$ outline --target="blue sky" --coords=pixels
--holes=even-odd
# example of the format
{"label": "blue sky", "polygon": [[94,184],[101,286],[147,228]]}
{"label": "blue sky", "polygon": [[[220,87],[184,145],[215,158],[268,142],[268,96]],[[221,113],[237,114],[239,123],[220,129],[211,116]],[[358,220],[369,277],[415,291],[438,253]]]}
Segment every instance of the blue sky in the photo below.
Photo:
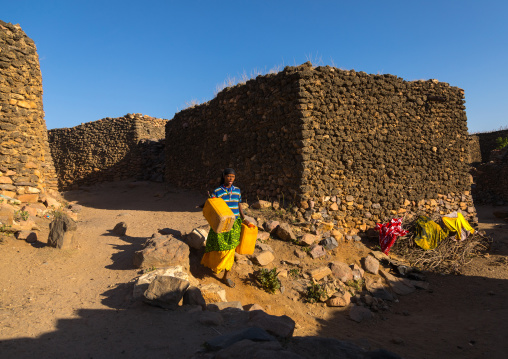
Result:
{"label": "blue sky", "polygon": [[433,0],[421,1],[305,1],[301,0],[283,1],[170,1],[90,0],[84,1],[19,0],[2,2],[0,20],[18,24],[37,45],[42,73],[47,129],[73,126],[107,117],[119,117],[129,113],[139,113],[168,119],[192,101],[204,102],[213,98],[217,88],[229,77],[236,78],[290,65],[297,65],[310,60],[316,65],[328,65],[375,74],[393,74],[409,81],[434,78],[465,90],[469,132],[493,131],[508,125],[508,1]]}

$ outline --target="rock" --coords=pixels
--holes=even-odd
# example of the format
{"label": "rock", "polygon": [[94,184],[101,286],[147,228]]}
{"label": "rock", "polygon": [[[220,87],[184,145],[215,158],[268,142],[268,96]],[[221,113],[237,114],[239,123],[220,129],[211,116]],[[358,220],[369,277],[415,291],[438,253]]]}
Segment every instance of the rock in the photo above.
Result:
{"label": "rock", "polygon": [[344,236],[342,232],[339,230],[333,230],[330,232],[333,237],[334,237],[337,242],[341,241],[342,240]]}
{"label": "rock", "polygon": [[243,309],[246,311],[263,310],[262,311],[264,310],[260,305],[256,304],[251,304],[243,306]]}
{"label": "rock", "polygon": [[186,291],[183,296],[183,304],[186,305],[197,305],[201,306],[203,310],[206,310],[206,302],[199,288],[194,286],[190,286]]}
{"label": "rock", "polygon": [[344,307],[349,305],[351,301],[351,294],[347,291],[343,291],[345,292],[338,292],[332,295],[326,302],[327,305],[331,307]]}
{"label": "rock", "polygon": [[[25,203],[37,203],[39,199],[39,194],[20,194],[22,195],[18,195],[17,198],[20,202]],[[58,208],[57,206],[56,208]]]}
{"label": "rock", "polygon": [[396,277],[386,271],[382,270],[380,272],[382,276],[386,279],[391,288],[392,288],[393,292],[399,295],[407,295],[414,292],[415,288],[409,279]]}
{"label": "rock", "polygon": [[177,307],[185,292],[191,284],[187,281],[179,278],[168,276],[156,276],[154,280],[150,283],[148,289],[144,292],[145,301],[149,304],[171,309]]}
{"label": "rock", "polygon": [[352,270],[353,278],[353,280],[357,281],[362,279],[364,274],[364,270],[356,264],[354,264],[350,266]]}
{"label": "rock", "polygon": [[167,267],[181,265],[185,270],[189,270],[189,255],[190,253],[189,246],[185,243],[177,239],[171,235],[163,235],[156,233],[144,243],[144,249],[143,249],[134,253],[133,263],[136,268]]}
{"label": "rock", "polygon": [[49,226],[50,230],[47,242],[49,246],[61,249],[67,249],[73,247],[74,238],[73,236],[75,231],[77,230],[77,226],[75,222],[71,219],[66,216],[60,216],[62,217],[57,217],[51,222]]}
{"label": "rock", "polygon": [[295,321],[289,317],[285,315],[281,316],[276,316],[270,315],[260,310],[256,310],[250,312],[248,325],[259,327],[264,329],[269,333],[278,337],[286,338],[290,338],[293,334],[295,327]]}
{"label": "rock", "polygon": [[329,237],[324,239],[319,243],[327,250],[332,250],[338,247],[338,244],[334,237]]}
{"label": "rock", "polygon": [[135,284],[133,290],[133,299],[140,299],[143,297],[143,293],[147,290],[150,283],[154,280],[156,276],[170,276],[179,278],[185,280],[189,281],[190,284],[194,286],[199,284],[199,281],[191,275],[184,271],[183,266],[177,265],[179,266],[175,266],[167,268],[160,268],[149,272],[144,274],[138,278]]}
{"label": "rock", "polygon": [[349,318],[358,323],[362,322],[362,321],[371,319],[373,317],[372,312],[368,309],[364,307],[360,306],[353,306],[350,311],[349,314]]}
{"label": "rock", "polygon": [[265,231],[271,234],[279,225],[281,223],[277,221],[269,221],[264,223],[264,227]]}
{"label": "rock", "polygon": [[368,257],[363,258],[363,265],[366,271],[372,274],[377,275],[379,270],[379,263],[377,259],[370,255],[366,256]]}
{"label": "rock", "polygon": [[330,268],[326,266],[321,267],[317,268],[316,268],[309,271],[310,276],[315,280],[318,281],[322,279],[331,274],[332,274],[332,272]]}
{"label": "rock", "polygon": [[388,261],[390,260],[388,256],[382,252],[380,251],[372,251],[368,254],[372,256],[380,262],[384,260]]}
{"label": "rock", "polygon": [[51,196],[47,195],[43,201],[47,208],[57,209],[61,207],[61,206],[60,202]]}
{"label": "rock", "polygon": [[293,232],[289,224],[285,223],[282,223],[277,226],[275,230],[275,235],[280,239],[286,241],[296,241],[296,236]]}
{"label": "rock", "polygon": [[270,233],[263,231],[258,231],[258,235],[257,238],[259,241],[263,241],[263,242],[269,239],[270,237]]}
{"label": "rock", "polygon": [[120,222],[118,223],[117,223],[112,231],[112,233],[118,236],[125,236],[127,229],[127,224],[124,222]]}
{"label": "rock", "polygon": [[318,241],[319,237],[315,235],[309,233],[305,233],[300,240],[300,244],[310,246],[316,242]]}
{"label": "rock", "polygon": [[390,292],[383,282],[383,280],[379,277],[374,279],[369,277],[367,277],[365,283],[367,291],[371,293],[373,297],[389,301],[394,301],[394,297]]}
{"label": "rock", "polygon": [[259,327],[252,327],[244,329],[228,334],[219,336],[206,341],[204,345],[212,351],[217,351],[222,349],[227,348],[234,344],[238,342],[246,339],[257,342],[277,341],[275,337],[267,333],[267,331]]}
{"label": "rock", "polygon": [[199,286],[199,288],[204,299],[207,304],[209,303],[226,302],[227,302],[226,295],[226,291],[220,286],[216,284],[213,283],[205,285]]}
{"label": "rock", "polygon": [[310,256],[314,259],[321,257],[326,255],[326,252],[324,248],[320,245],[313,244],[315,245],[311,246],[311,250],[309,252]]}
{"label": "rock", "polygon": [[208,231],[202,228],[194,228],[190,233],[185,236],[186,242],[189,246],[190,247],[196,249],[201,249],[201,248],[206,246],[206,240],[208,235]]}
{"label": "rock", "polygon": [[263,251],[269,251],[273,253],[274,253],[274,251],[271,246],[262,243],[256,242],[255,246],[255,250],[256,249]]}
{"label": "rock", "polygon": [[266,250],[257,255],[254,256],[254,258],[255,262],[261,266],[265,266],[272,262],[275,258],[272,252]]}
{"label": "rock", "polygon": [[415,288],[419,289],[428,290],[430,289],[430,285],[428,282],[416,280],[410,280],[410,282]]}
{"label": "rock", "polygon": [[69,207],[70,210],[76,213],[80,213],[81,212],[83,207],[80,205],[73,203],[74,204],[70,204]]}
{"label": "rock", "polygon": [[24,240],[29,243],[33,243],[37,241],[37,234],[36,232],[28,231],[21,231],[16,233],[16,238],[19,240]]}
{"label": "rock", "polygon": [[230,302],[217,302],[206,305],[206,309],[209,311],[215,311],[215,312],[224,310],[225,309],[233,309],[242,310],[243,312],[243,307],[240,301],[234,301]]}
{"label": "rock", "polygon": [[251,205],[251,208],[256,209],[262,209],[271,208],[272,206],[272,204],[270,202],[262,200],[259,200],[255,202]]}
{"label": "rock", "polygon": [[348,281],[353,280],[353,273],[350,267],[346,263],[338,262],[332,262],[330,267],[332,272],[333,276],[338,279],[342,282],[344,283]]}
{"label": "rock", "polygon": [[223,324],[224,323],[224,319],[222,315],[218,312],[210,312],[204,311],[200,316],[198,321],[202,324],[204,325],[213,326],[218,326]]}
{"label": "rock", "polygon": [[14,222],[13,210],[1,208],[0,211],[0,224],[3,225],[8,226],[12,226]]}

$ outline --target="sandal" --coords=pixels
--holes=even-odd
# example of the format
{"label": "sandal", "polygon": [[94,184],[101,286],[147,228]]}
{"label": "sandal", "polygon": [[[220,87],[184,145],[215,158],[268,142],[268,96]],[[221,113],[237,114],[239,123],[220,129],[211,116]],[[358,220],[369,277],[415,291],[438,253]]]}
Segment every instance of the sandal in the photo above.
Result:
{"label": "sandal", "polygon": [[224,281],[223,279],[224,285],[225,283],[228,287],[233,288],[235,287],[235,283],[230,279],[225,279]]}

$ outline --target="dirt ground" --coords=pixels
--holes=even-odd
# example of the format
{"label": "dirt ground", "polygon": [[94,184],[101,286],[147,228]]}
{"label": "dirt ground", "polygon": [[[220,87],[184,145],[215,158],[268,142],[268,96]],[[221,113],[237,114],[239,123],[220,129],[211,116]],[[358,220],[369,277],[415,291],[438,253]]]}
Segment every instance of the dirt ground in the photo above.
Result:
{"label": "dirt ground", "polygon": [[[140,249],[145,240],[160,229],[168,228],[176,232],[186,232],[205,223],[199,206],[204,200],[203,194],[145,182],[118,182],[102,184],[65,193],[65,199],[82,205],[76,235],[77,247],[69,250],[59,250],[47,247],[48,221],[40,218],[39,241],[33,245],[9,237],[0,244],[0,358],[189,358],[207,339],[235,330],[235,319],[231,318],[217,328],[199,323],[201,313],[185,310],[168,311],[131,300],[133,280],[142,273],[132,266],[133,252]],[[248,276],[252,266],[237,266],[233,277],[237,288],[226,288],[228,301],[239,300],[243,305],[257,303],[274,316],[285,314],[297,321],[295,336],[318,335],[352,341],[366,349],[385,348],[407,358],[506,358],[508,325],[508,223],[493,216],[492,211],[508,207],[477,207],[481,228],[495,239],[490,252],[472,261],[460,275],[427,274],[430,290],[421,290],[402,298],[387,311],[377,313],[372,320],[360,323],[348,320],[347,309],[329,308],[322,304],[304,304],[293,289],[272,296],[249,283]],[[370,251],[361,243],[342,243],[329,257],[311,262],[304,260],[303,266],[322,264],[338,259],[351,264]],[[216,278],[198,264],[200,253],[191,250],[192,274],[203,283],[217,282]],[[277,257],[273,265],[282,268],[281,259],[297,259],[286,243],[271,239],[268,244],[274,248]],[[123,237],[112,235],[111,231],[118,222],[127,222],[127,235]]]}

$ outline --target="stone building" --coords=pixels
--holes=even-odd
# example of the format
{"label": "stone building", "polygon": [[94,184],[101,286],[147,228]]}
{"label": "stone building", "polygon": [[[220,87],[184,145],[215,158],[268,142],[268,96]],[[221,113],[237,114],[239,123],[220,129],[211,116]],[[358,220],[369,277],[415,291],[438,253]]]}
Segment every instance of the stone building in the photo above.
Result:
{"label": "stone building", "polygon": [[369,75],[363,72],[347,71],[327,66],[314,68],[309,62],[297,67],[288,67],[279,73],[263,76],[224,90],[209,102],[180,112],[166,125],[166,180],[180,186],[209,190],[217,185],[220,172],[224,167],[234,167],[238,174],[238,183],[248,201],[259,199],[277,200],[287,206],[298,208],[302,217],[337,221],[339,225],[369,227],[380,221],[410,213],[444,214],[457,210],[462,211],[471,221],[475,215],[470,189],[467,124],[463,90],[435,80],[409,82],[392,75]]}
{"label": "stone building", "polygon": [[42,80],[38,57],[35,44],[22,30],[18,25],[14,25],[0,21],[0,193],[5,196],[18,198],[21,202],[37,202],[45,191],[49,189],[56,189],[57,185],[56,177],[47,139],[47,130],[44,118],[42,95]]}

